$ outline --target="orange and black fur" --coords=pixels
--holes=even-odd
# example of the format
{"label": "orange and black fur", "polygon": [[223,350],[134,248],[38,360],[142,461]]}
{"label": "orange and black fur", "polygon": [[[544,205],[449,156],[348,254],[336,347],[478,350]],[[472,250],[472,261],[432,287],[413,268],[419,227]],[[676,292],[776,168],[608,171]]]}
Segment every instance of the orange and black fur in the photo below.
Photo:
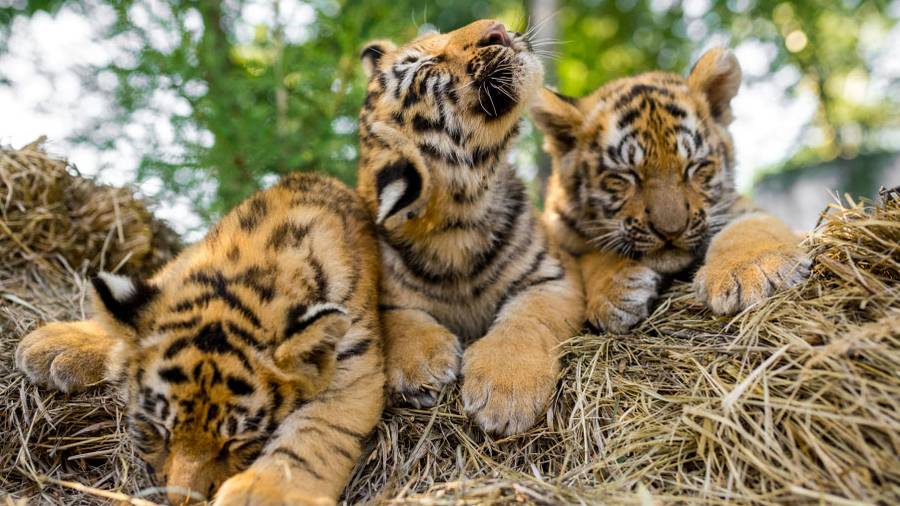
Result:
{"label": "orange and black fur", "polygon": [[760,212],[735,192],[733,145],[727,127],[732,119],[730,102],[740,87],[741,71],[736,58],[728,50],[714,49],[703,55],[686,79],[671,73],[653,72],[611,82],[581,100],[566,97],[544,89],[531,114],[545,135],[545,148],[554,160],[544,219],[553,235],[566,250],[577,256],[584,284],[588,321],[602,329],[622,333],[645,318],[664,278],[703,262],[694,277],[695,294],[716,314],[731,314],[753,305],[774,292],[795,285],[807,275],[809,262],[796,237],[780,220]]}
{"label": "orange and black fur", "polygon": [[382,258],[381,305],[385,330],[388,387],[397,396],[419,406],[432,406],[440,389],[461,375],[464,409],[488,432],[503,434],[519,433],[532,425],[545,408],[555,388],[559,366],[557,345],[582,326],[583,303],[576,273],[566,270],[542,229],[523,185],[506,159],[526,106],[541,86],[542,68],[523,37],[494,21],[482,20],[446,34],[428,34],[400,47],[386,41],[374,41],[363,50],[363,63],[369,76],[368,92],[360,118],[360,161],[358,190],[377,221]]}
{"label": "orange and black fur", "polygon": [[376,424],[383,406],[384,375],[377,303],[377,245],[369,214],[356,194],[333,179],[299,173],[256,195],[225,216],[206,238],[181,253],[152,278],[143,280],[103,273],[94,280],[94,320],[49,324],[24,337],[16,353],[17,364],[32,380],[69,393],[105,381],[122,381],[127,386],[129,423],[136,449],[167,486],[172,503],[215,496],[216,505],[330,504],[336,501],[360,455],[364,439]]}

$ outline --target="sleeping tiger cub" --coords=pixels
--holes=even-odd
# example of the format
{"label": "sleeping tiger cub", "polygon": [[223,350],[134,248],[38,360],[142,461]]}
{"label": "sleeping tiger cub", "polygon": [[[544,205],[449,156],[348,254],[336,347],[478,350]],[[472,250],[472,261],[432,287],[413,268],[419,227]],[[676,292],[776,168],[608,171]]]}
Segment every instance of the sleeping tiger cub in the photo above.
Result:
{"label": "sleeping tiger cub", "polygon": [[432,406],[442,387],[463,375],[461,393],[464,409],[487,433],[514,434],[530,427],[545,408],[555,388],[559,368],[557,345],[582,325],[583,302],[576,275],[564,268],[541,228],[523,184],[505,159],[526,105],[541,86],[542,68],[521,34],[511,33],[497,21],[482,20],[446,34],[427,34],[401,47],[385,41],[372,42],[362,52],[362,61],[369,77],[367,97],[360,115],[360,161],[358,189],[377,222],[382,258],[381,308],[385,331],[388,386],[397,397],[418,406]]}
{"label": "sleeping tiger cub", "polygon": [[94,320],[49,324],[24,337],[16,352],[16,365],[34,381],[69,393],[105,381],[127,380],[128,418],[135,447],[167,487],[173,504],[212,496],[217,489],[216,505],[330,504],[338,498],[383,407],[384,376],[377,302],[377,246],[371,220],[357,195],[335,180],[308,174],[295,174],[253,197],[226,215],[204,240],[182,252],[149,281],[102,273],[93,280]]}
{"label": "sleeping tiger cub", "polygon": [[716,314],[733,314],[762,300],[769,295],[798,283],[807,275],[809,262],[796,237],[780,220],[760,212],[735,192],[733,146],[727,127],[732,120],[730,104],[741,83],[741,68],[730,50],[714,49],[702,55],[687,79],[670,73],[654,72],[611,82],[583,99],[568,98],[544,89],[531,114],[545,134],[545,148],[554,160],[544,217],[553,236],[577,256],[585,288],[588,321],[603,329],[622,333],[647,317],[651,303],[656,296],[663,276],[681,272],[702,258],[703,264],[693,278],[696,295]]}

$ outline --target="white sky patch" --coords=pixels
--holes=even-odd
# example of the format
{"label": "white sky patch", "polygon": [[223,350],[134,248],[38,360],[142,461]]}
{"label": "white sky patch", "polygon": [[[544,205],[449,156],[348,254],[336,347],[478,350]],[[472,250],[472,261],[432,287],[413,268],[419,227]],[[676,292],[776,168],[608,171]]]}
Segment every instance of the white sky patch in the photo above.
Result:
{"label": "white sky patch", "polygon": [[786,91],[800,79],[800,74],[794,67],[785,67],[770,75],[769,66],[776,54],[776,49],[771,44],[754,41],[748,41],[735,48],[734,52],[740,63],[744,74],[744,81],[732,104],[735,120],[729,127],[735,142],[736,158],[736,181],[739,191],[750,191],[757,172],[784,161],[791,156],[802,146],[801,137],[805,128],[813,118],[817,107],[817,98],[809,92],[800,91],[794,96],[788,96]]}
{"label": "white sky patch", "polygon": [[[278,0],[279,15],[278,19],[283,27],[285,39],[288,43],[298,44],[308,41],[312,33],[313,24],[316,19],[316,11],[310,4],[291,0]],[[244,2],[241,11],[241,15],[237,21],[236,30],[238,41],[247,42],[254,40],[256,27],[262,25],[269,27],[275,26],[276,19],[274,6],[271,0],[262,1],[258,0]]]}

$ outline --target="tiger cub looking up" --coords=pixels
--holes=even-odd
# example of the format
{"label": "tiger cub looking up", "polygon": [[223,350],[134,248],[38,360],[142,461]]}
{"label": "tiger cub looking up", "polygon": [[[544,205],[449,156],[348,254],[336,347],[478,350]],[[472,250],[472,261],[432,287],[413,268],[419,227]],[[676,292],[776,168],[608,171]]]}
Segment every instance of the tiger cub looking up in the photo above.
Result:
{"label": "tiger cub looking up", "polygon": [[49,324],[24,337],[16,352],[16,364],[31,380],[69,393],[105,381],[125,380],[128,402],[128,420],[135,447],[166,487],[174,504],[216,495],[216,505],[330,504],[336,501],[361,453],[364,440],[376,423],[382,411],[384,379],[377,301],[377,245],[369,214],[356,194],[333,179],[298,173],[249,199],[225,216],[203,240],[182,252],[148,281],[103,273],[93,281],[94,320]]}
{"label": "tiger cub looking up", "polygon": [[542,68],[522,35],[509,32],[497,21],[481,20],[446,34],[430,33],[400,47],[385,41],[371,42],[361,54],[368,77],[368,92],[360,117],[360,160],[358,190],[376,219],[382,258],[381,306],[385,331],[388,386],[396,396],[418,406],[433,406],[441,387],[454,381],[459,374],[464,378],[461,389],[464,410],[487,432],[506,435],[521,432],[533,425],[554,392],[559,368],[557,345],[582,325],[583,302],[576,274],[565,270],[549,243],[532,208],[525,187],[505,159],[526,105],[541,86]]}
{"label": "tiger cub looking up", "polygon": [[572,99],[544,89],[531,114],[545,135],[545,148],[554,161],[544,216],[552,235],[569,251],[577,255],[585,289],[588,321],[604,329],[622,333],[646,318],[663,276],[676,274],[702,259],[703,264],[693,278],[696,295],[716,314],[733,314],[801,281],[808,273],[809,262],[796,237],[782,221],[758,211],[735,191],[733,145],[727,127],[732,120],[730,102],[740,88],[741,68],[731,51],[715,48],[702,56],[686,79],[674,74],[653,72],[611,82],[584,98]]}

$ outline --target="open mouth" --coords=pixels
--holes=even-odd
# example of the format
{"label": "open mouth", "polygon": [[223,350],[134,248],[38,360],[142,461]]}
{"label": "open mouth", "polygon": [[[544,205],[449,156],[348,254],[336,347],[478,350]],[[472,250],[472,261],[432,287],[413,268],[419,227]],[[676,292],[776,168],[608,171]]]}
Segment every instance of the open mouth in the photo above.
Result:
{"label": "open mouth", "polygon": [[477,44],[479,50],[474,62],[479,66],[473,77],[474,84],[478,91],[478,99],[477,110],[489,120],[503,117],[518,105],[520,100],[519,82],[522,65],[518,54],[528,50],[527,45],[518,34],[508,32],[503,24],[497,23],[487,30]]}

